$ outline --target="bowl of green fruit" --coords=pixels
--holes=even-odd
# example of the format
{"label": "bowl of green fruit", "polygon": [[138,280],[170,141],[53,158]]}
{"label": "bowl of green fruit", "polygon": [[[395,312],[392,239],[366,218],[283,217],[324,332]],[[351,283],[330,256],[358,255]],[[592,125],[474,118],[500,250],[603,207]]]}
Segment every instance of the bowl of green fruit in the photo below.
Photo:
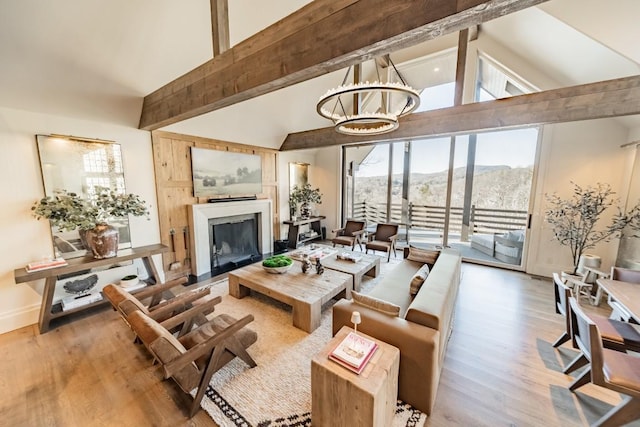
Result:
{"label": "bowl of green fruit", "polygon": [[269,273],[278,274],[284,273],[290,269],[293,264],[293,260],[289,257],[285,255],[276,255],[263,260],[262,265],[265,270]]}

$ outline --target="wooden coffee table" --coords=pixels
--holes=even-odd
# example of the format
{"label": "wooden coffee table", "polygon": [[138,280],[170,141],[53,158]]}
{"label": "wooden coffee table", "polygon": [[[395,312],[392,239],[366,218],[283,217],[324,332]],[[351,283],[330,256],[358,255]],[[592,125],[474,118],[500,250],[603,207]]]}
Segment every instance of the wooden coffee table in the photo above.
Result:
{"label": "wooden coffee table", "polygon": [[[356,292],[360,291],[361,284],[363,275],[367,275],[373,277],[377,277],[380,270],[380,257],[376,255],[371,255],[358,252],[346,251],[342,250],[337,253],[327,257],[321,260],[321,263],[328,269],[334,270],[349,274],[353,276],[353,288]],[[337,255],[346,252],[360,258],[357,262],[338,259]]]}
{"label": "wooden coffee table", "polygon": [[285,274],[272,274],[265,271],[260,262],[229,272],[229,294],[237,298],[242,298],[250,294],[251,289],[293,307],[293,325],[298,328],[310,333],[320,325],[321,311],[322,305],[337,295],[343,292],[348,299],[353,287],[353,277],[348,274],[326,268],[322,275],[317,275],[314,268],[311,273],[303,274],[300,262],[294,260],[294,265]]}

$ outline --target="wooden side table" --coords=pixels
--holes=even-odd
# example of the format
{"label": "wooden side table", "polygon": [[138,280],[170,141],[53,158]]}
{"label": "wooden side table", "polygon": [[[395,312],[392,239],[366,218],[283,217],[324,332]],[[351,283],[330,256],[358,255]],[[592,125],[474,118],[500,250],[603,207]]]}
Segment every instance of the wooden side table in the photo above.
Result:
{"label": "wooden side table", "polygon": [[[288,247],[294,249],[306,242],[317,239],[322,238],[321,229],[321,220],[325,219],[325,216],[320,216],[316,217],[313,217],[306,219],[283,221],[283,223],[289,226],[288,237]],[[300,232],[301,226],[309,224],[310,228],[316,233],[315,236],[303,238]]]}
{"label": "wooden side table", "polygon": [[391,425],[395,412],[397,397],[400,353],[397,348],[364,334],[359,334],[375,341],[379,347],[364,369],[359,375],[328,359],[329,353],[353,330],[345,325],[326,346],[312,359],[311,374],[312,400],[312,425],[316,427],[320,426],[345,427],[386,427]]}

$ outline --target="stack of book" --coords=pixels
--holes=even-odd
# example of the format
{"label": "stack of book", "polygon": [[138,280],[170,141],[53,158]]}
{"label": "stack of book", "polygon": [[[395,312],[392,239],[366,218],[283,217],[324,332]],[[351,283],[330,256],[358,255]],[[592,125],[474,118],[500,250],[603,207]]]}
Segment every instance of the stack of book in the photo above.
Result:
{"label": "stack of book", "polygon": [[62,258],[56,258],[54,259],[47,259],[33,262],[29,263],[26,267],[26,272],[33,272],[53,268],[68,265],[67,261]]}
{"label": "stack of book", "polygon": [[343,340],[329,355],[329,358],[337,363],[358,374],[360,374],[367,364],[375,352],[378,347],[377,343],[354,332],[350,332]]}
{"label": "stack of book", "polygon": [[86,305],[99,301],[103,299],[102,295],[99,291],[94,293],[90,293],[78,296],[72,296],[63,298],[61,302],[62,310],[65,311],[69,310]]}
{"label": "stack of book", "polygon": [[362,256],[359,256],[352,253],[347,252],[343,252],[338,254],[337,253],[337,258],[341,260],[343,260],[350,261],[355,263],[360,261],[362,258]]}

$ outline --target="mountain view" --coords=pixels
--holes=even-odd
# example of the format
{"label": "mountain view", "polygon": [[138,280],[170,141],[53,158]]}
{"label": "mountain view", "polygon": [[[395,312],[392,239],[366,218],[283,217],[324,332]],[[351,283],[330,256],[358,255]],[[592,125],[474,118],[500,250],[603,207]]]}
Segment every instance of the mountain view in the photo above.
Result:
{"label": "mountain view", "polygon": [[[476,165],[474,173],[472,204],[479,208],[493,208],[513,210],[527,210],[531,188],[531,184],[533,173],[533,166],[513,168],[509,166],[490,166]],[[410,203],[435,206],[445,206],[447,175],[446,170],[435,173],[415,173],[410,175],[409,199]],[[386,202],[387,175],[370,177],[357,177],[356,181],[355,196],[356,203],[363,201],[375,204]],[[455,168],[453,174],[452,207],[463,207],[466,167]],[[394,203],[399,203],[402,193],[402,178],[400,174],[393,175],[392,196]]]}

